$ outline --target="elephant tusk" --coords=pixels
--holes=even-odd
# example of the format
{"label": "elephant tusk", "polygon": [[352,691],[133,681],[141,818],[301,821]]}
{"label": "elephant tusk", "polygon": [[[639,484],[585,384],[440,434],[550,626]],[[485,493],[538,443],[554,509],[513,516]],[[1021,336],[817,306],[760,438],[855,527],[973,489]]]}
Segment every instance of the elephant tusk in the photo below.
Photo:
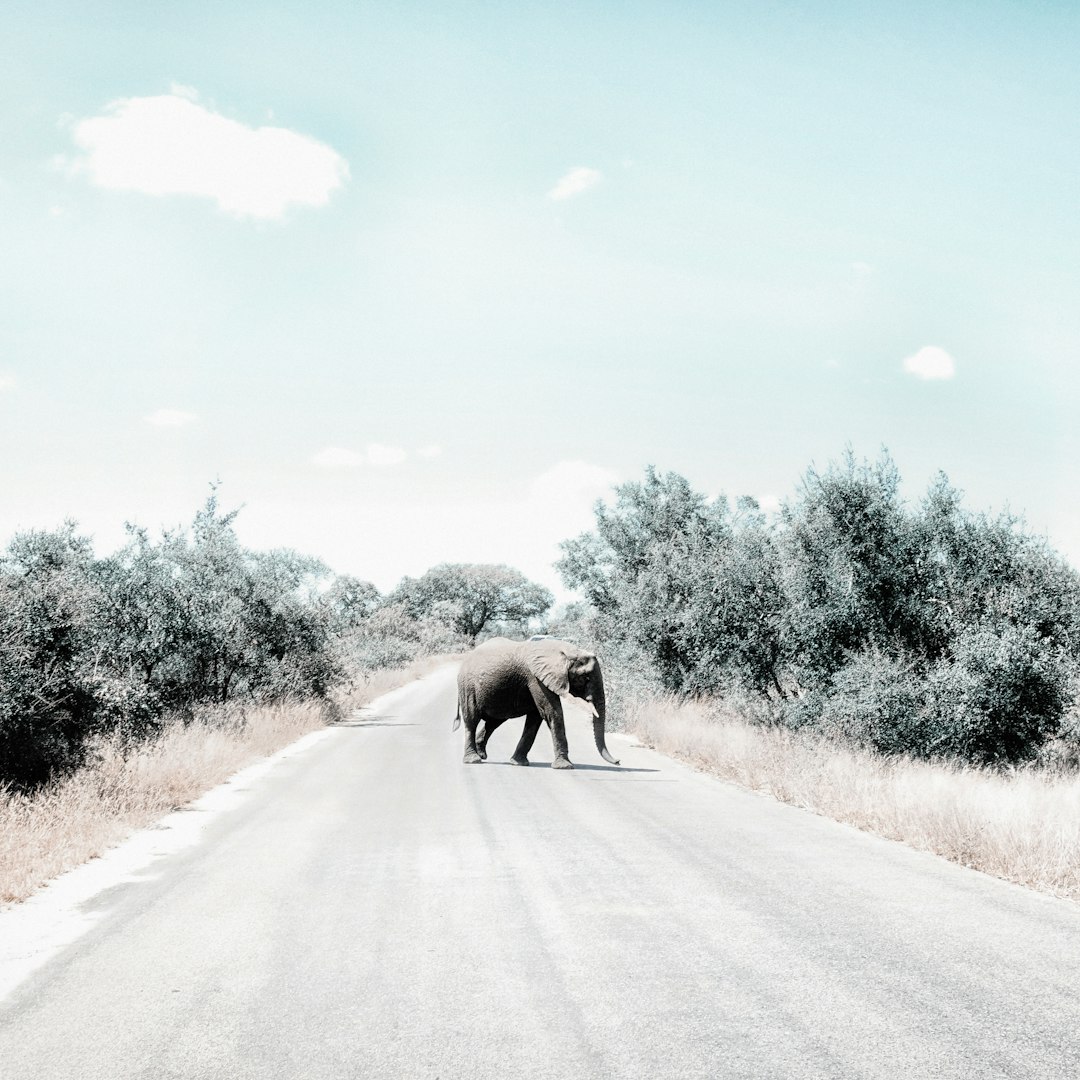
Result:
{"label": "elephant tusk", "polygon": [[599,719],[599,714],[594,704],[591,701],[587,703],[594,719]]}

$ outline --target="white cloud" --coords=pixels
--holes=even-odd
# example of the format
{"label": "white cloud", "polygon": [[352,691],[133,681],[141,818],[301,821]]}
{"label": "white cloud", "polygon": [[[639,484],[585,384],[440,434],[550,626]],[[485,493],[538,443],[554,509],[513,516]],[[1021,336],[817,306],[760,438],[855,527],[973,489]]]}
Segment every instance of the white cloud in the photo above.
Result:
{"label": "white cloud", "polygon": [[417,449],[416,453],[418,457],[430,459],[440,456],[443,452],[443,448],[437,444],[428,444]]}
{"label": "white cloud", "polygon": [[942,348],[937,346],[925,346],[903,361],[903,371],[923,380],[940,380],[953,378],[955,374],[955,362],[952,356]]}
{"label": "white cloud", "polygon": [[595,169],[583,166],[576,166],[566,173],[548,193],[548,198],[555,200],[563,200],[576,196],[597,185],[602,180],[602,173]]}
{"label": "white cloud", "polygon": [[10,374],[0,373],[0,392],[14,388],[17,384],[17,380],[15,376]]}
{"label": "white cloud", "polygon": [[195,414],[183,410],[162,408],[144,417],[144,422],[152,426],[166,428],[173,428],[186,426],[196,422],[198,418]]}
{"label": "white cloud", "polygon": [[618,482],[618,475],[608,468],[574,460],[559,462],[535,478],[530,485],[529,503],[556,506],[584,508],[589,517],[595,500],[610,493],[611,487]]}
{"label": "white cloud", "polygon": [[349,175],[347,162],[330,147],[310,137],[281,127],[249,127],[199,105],[192,89],[175,85],[168,95],[121,99],[110,104],[103,114],[76,122],[72,138],[84,154],[68,165],[71,171],[87,175],[93,183],[108,189],[138,191],[153,195],[192,195],[214,199],[222,210],[240,217],[279,218],[290,204],[322,206]]}
{"label": "white cloud", "polygon": [[311,457],[311,462],[316,465],[327,468],[351,468],[361,466],[365,460],[363,455],[354,451],[337,447],[326,447]]}
{"label": "white cloud", "polygon": [[381,467],[395,465],[405,461],[408,455],[403,449],[376,443],[369,444],[363,453],[341,447],[326,447],[314,455],[311,459],[312,464],[327,468],[356,468],[366,465]]}
{"label": "white cloud", "polygon": [[405,461],[408,455],[402,448],[373,443],[367,445],[366,454],[366,461],[373,466],[392,466]]}

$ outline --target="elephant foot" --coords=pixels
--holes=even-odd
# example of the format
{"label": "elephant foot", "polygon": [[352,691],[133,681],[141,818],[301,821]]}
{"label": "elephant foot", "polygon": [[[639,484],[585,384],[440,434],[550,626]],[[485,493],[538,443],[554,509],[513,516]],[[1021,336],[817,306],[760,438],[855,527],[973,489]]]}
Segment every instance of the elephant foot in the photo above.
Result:
{"label": "elephant foot", "polygon": [[467,764],[482,763],[484,759],[476,750],[469,750],[464,753],[463,762]]}
{"label": "elephant foot", "polygon": [[557,769],[573,769],[574,766],[567,757],[561,756],[554,759],[551,767]]}
{"label": "elephant foot", "polygon": [[515,756],[511,758],[512,763],[519,766],[527,766],[530,764],[527,758]]}

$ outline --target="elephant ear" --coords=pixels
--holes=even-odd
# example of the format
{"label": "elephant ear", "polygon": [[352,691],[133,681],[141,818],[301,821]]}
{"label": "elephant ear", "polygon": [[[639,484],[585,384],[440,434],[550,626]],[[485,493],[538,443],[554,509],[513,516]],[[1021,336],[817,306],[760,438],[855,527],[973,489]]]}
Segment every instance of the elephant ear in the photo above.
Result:
{"label": "elephant ear", "polygon": [[523,643],[524,656],[531,673],[546,687],[554,693],[561,696],[569,694],[568,670],[571,657],[571,651],[567,643],[552,639],[535,641],[531,640]]}

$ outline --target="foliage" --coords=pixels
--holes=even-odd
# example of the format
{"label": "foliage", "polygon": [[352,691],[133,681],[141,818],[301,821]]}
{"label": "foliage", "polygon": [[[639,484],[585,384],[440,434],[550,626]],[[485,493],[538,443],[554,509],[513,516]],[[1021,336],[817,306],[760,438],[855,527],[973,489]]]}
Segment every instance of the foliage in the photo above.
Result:
{"label": "foliage", "polygon": [[343,636],[340,645],[347,670],[363,673],[405,666],[425,656],[458,652],[470,647],[470,643],[438,616],[413,618],[401,604],[386,603],[375,610],[372,615]]}
{"label": "foliage", "polygon": [[370,672],[468,648],[480,634],[524,631],[552,605],[551,593],[505,566],[442,565],[415,580],[406,578],[390,596],[382,597],[372,583],[348,576],[332,577],[320,561],[286,550],[255,552],[242,547],[234,528],[236,512],[223,513],[213,492],[187,529],[170,530],[154,540],[144,529],[129,527],[128,541],[118,552],[100,560],[72,522],[53,532],[30,532],[16,536],[0,559],[0,787],[30,788],[79,765],[89,745],[103,736],[138,743],[178,718],[184,723],[216,706],[243,707],[283,700],[311,699],[336,702],[343,687],[370,681]]}
{"label": "foliage", "polygon": [[501,565],[469,564],[440,564],[416,579],[406,577],[386,599],[386,605],[400,608],[407,617],[417,621],[433,619],[448,626],[471,645],[485,632],[519,633],[527,629],[530,621],[545,614],[553,603],[552,593],[544,587],[531,582],[517,570]]}
{"label": "foliage", "polygon": [[776,558],[763,515],[754,500],[741,500],[733,512],[724,497],[709,503],[676,474],[659,475],[650,468],[643,483],[627,483],[617,489],[614,507],[596,506],[597,532],[565,542],[558,567],[568,587],[581,589],[598,613],[603,636],[633,644],[652,663],[665,689],[691,693],[718,689],[734,671],[761,692],[777,684],[778,634],[781,600]]}
{"label": "foliage", "polygon": [[120,696],[98,670],[93,635],[94,616],[100,597],[89,540],[76,535],[73,522],[52,533],[37,531],[17,535],[0,561],[0,777],[35,780],[47,776],[54,764],[68,760],[88,734],[98,731],[109,704]]}
{"label": "foliage", "polygon": [[232,528],[234,514],[221,514],[213,494],[196,516],[190,531],[168,532],[155,544],[143,530],[132,529],[128,545],[111,557],[95,560],[89,539],[77,535],[73,522],[54,532],[29,532],[15,537],[0,564],[0,780],[26,787],[78,763],[88,739],[107,732],[138,739],[152,732],[169,712],[190,715],[197,705],[239,699],[257,703],[289,696],[324,697],[340,669],[332,643],[333,622],[315,587],[327,572],[318,562],[287,551],[259,553],[242,549]]}
{"label": "foliage", "polygon": [[381,599],[378,589],[371,583],[346,575],[338,575],[323,595],[323,601],[326,606],[333,626],[340,633],[356,629],[362,626],[378,609]]}
{"label": "foliage", "polygon": [[708,501],[679,476],[647,470],[644,481],[617,487],[612,506],[597,505],[595,531],[564,543],[559,568],[568,586],[583,591],[606,647],[645,658],[665,688],[686,695],[722,690],[756,694],[772,720],[794,727],[810,727],[887,752],[952,758],[983,764],[1015,763],[1030,757],[1054,734],[1073,699],[1067,679],[1080,651],[1080,577],[1014,517],[969,513],[944,476],[937,477],[915,508],[901,499],[899,471],[885,453],[877,462],[859,462],[850,453],[824,470],[810,469],[776,519],[768,520],[752,499]]}

